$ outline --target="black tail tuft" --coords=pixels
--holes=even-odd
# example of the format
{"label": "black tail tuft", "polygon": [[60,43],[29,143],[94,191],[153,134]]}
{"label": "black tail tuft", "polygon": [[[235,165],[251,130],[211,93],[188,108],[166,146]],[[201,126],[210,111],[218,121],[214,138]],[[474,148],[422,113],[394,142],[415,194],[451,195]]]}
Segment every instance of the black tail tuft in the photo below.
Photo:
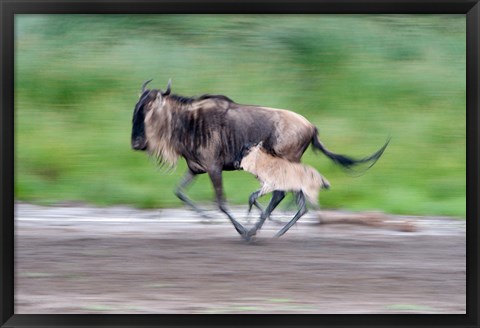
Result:
{"label": "black tail tuft", "polygon": [[391,139],[390,137],[383,146],[376,152],[370,156],[366,157],[362,159],[354,159],[350,157],[344,155],[338,154],[331,152],[322,144],[318,138],[318,134],[316,132],[312,139],[312,145],[314,149],[318,149],[322,152],[335,163],[340,165],[345,168],[350,169],[359,164],[370,163],[370,165],[364,170],[366,170],[373,166],[382,155],[389,143]]}

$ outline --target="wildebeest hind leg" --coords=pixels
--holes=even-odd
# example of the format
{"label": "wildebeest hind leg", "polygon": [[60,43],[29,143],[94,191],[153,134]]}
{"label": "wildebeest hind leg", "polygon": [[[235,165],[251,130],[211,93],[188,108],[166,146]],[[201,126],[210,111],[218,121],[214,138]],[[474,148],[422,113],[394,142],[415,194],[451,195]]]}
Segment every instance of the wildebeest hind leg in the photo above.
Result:
{"label": "wildebeest hind leg", "polygon": [[175,190],[175,195],[181,200],[196,211],[198,213],[205,218],[210,219],[211,219],[211,217],[205,213],[205,211],[197,207],[194,203],[185,193],[185,189],[195,180],[196,176],[196,175],[189,170],[185,173],[185,174]]}
{"label": "wildebeest hind leg", "polygon": [[279,237],[289,230],[289,228],[295,224],[298,219],[304,215],[307,211],[306,202],[304,194],[300,191],[300,192],[296,193],[296,196],[297,204],[299,208],[298,212],[297,212],[290,222],[289,222],[273,237]]}
{"label": "wildebeest hind leg", "polygon": [[222,177],[222,170],[214,170],[208,172],[209,176],[211,180],[215,191],[216,199],[217,204],[222,212],[226,214],[234,226],[236,230],[247,242],[250,238],[247,234],[247,232],[243,225],[238,222],[229,212],[226,206],[223,192]]}

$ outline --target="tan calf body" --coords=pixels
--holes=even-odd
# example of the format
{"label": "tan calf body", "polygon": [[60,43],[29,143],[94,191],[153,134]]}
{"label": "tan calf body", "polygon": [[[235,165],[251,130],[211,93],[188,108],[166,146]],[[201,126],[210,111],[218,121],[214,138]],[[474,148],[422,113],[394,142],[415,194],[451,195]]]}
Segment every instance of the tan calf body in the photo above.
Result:
{"label": "tan calf body", "polygon": [[261,144],[251,147],[246,157],[244,156],[239,166],[245,171],[254,174],[261,183],[260,196],[276,190],[299,192],[301,190],[311,204],[318,205],[318,196],[321,188],[329,188],[330,185],[327,179],[322,176],[319,172],[312,167],[299,163],[293,163],[281,158],[270,155],[262,149]]}

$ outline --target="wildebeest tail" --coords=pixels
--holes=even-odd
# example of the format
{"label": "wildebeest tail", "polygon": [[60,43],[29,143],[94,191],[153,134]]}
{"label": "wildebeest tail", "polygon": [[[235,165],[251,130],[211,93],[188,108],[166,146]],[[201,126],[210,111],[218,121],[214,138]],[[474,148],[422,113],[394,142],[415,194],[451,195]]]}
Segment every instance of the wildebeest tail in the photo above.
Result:
{"label": "wildebeest tail", "polygon": [[386,142],[380,149],[373,154],[367,157],[360,159],[354,159],[348,156],[334,153],[328,150],[318,138],[318,132],[316,129],[315,133],[312,139],[312,145],[314,149],[318,149],[337,164],[341,165],[341,166],[349,169],[354,167],[356,165],[366,163],[370,164],[366,169],[371,168],[382,155],[390,141],[390,137]]}

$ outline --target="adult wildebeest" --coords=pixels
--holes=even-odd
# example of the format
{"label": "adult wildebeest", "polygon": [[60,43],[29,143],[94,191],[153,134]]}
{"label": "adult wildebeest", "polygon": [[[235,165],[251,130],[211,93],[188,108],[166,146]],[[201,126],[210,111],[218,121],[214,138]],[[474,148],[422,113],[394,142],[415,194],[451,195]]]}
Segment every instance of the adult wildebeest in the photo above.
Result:
{"label": "adult wildebeest", "polygon": [[[250,195],[249,200],[249,213],[253,205],[262,210],[257,201],[258,198],[275,190],[285,191],[286,192],[291,191],[295,194],[298,211],[286,226],[281,229],[274,237],[280,237],[299,219],[307,212],[306,199],[318,209],[318,196],[321,189],[329,189],[330,183],[317,170],[310,166],[300,163],[293,162],[271,155],[264,150],[261,142],[256,145],[246,145],[241,155],[238,166],[245,171],[254,174],[261,184],[261,188]],[[256,224],[255,228],[260,229],[264,222],[265,217]]]}
{"label": "adult wildebeest", "polygon": [[[186,159],[188,170],[174,193],[183,201],[198,210],[191,200],[186,195],[184,190],[198,174],[207,173],[212,181],[219,209],[226,214],[239,234],[247,240],[257,231],[256,227],[248,231],[230,214],[226,206],[222,182],[222,170],[235,170],[234,163],[245,144],[262,142],[264,149],[274,156],[298,163],[310,143],[314,148],[319,150],[336,163],[344,167],[351,167],[360,163],[369,163],[373,165],[383,153],[388,143],[368,158],[357,160],[328,151],[319,140],[317,128],[302,116],[291,111],[259,106],[237,104],[226,96],[216,95],[206,95],[190,98],[171,94],[171,81],[169,81],[166,91],[145,88],[151,80],[143,84],[140,97],[134,109],[131,143],[133,149],[146,151],[157,159],[160,164],[175,166],[179,157]],[[271,201],[261,215],[261,220],[267,218],[285,196],[285,192],[277,190],[273,192]]]}

